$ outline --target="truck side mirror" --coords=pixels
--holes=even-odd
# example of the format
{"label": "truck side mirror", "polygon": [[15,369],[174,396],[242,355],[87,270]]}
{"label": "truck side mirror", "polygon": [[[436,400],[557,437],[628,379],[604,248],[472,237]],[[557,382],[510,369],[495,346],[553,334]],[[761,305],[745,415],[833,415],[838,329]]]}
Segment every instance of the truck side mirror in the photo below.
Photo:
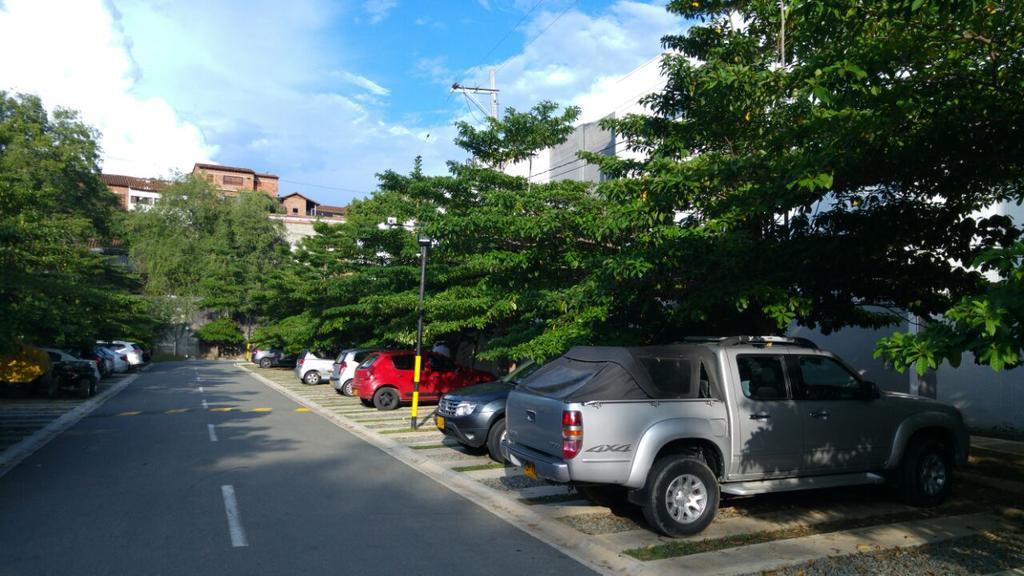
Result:
{"label": "truck side mirror", "polygon": [[864,381],[862,384],[862,392],[864,400],[873,400],[881,397],[881,391],[879,387],[876,383],[869,381]]}

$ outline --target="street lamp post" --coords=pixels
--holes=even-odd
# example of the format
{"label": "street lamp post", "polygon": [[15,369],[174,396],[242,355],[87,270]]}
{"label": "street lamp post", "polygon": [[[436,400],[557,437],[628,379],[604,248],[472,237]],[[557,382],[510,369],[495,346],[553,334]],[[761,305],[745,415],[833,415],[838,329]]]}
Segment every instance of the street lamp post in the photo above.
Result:
{"label": "street lamp post", "polygon": [[430,238],[419,236],[418,243],[420,248],[421,262],[417,328],[416,352],[414,368],[413,394],[410,421],[412,429],[418,429],[418,411],[419,387],[422,365],[422,345],[425,290],[425,277],[427,258],[427,250],[431,242]]}

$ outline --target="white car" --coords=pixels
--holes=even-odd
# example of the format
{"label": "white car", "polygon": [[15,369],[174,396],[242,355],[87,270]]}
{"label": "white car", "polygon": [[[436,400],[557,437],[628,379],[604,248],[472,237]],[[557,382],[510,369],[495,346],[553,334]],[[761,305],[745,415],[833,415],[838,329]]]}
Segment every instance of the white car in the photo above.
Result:
{"label": "white car", "polygon": [[369,354],[379,351],[376,349],[354,348],[341,351],[332,366],[330,378],[331,383],[336,391],[340,394],[347,396],[352,396],[352,384],[356,369]]}
{"label": "white car", "polygon": [[113,363],[113,373],[123,373],[128,371],[130,366],[127,361],[127,357],[106,346],[97,346],[97,349],[106,353]]}
{"label": "white car", "polygon": [[299,380],[308,385],[316,385],[322,383],[331,373],[334,354],[324,351],[315,352],[307,350],[300,354],[297,360],[294,373]]}
{"label": "white car", "polygon": [[146,363],[143,358],[143,352],[140,346],[135,343],[128,341],[115,340],[110,342],[99,342],[97,343],[109,348],[119,355],[124,357],[130,368],[136,368],[141,366]]}

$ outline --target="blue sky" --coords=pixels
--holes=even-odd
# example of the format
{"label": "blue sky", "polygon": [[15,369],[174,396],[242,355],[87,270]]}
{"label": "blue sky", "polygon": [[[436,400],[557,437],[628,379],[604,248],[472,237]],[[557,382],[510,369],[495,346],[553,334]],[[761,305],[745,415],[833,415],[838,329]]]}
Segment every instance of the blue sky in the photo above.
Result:
{"label": "blue sky", "polygon": [[39,93],[48,106],[59,105],[80,110],[84,119],[103,132],[104,172],[160,177],[203,160],[279,174],[282,194],[297,191],[329,204],[344,204],[375,189],[374,173],[387,169],[408,171],[415,155],[423,155],[428,173],[443,173],[445,161],[466,159],[452,143],[454,120],[478,121],[484,116],[448,89],[453,80],[469,85],[487,85],[487,69],[496,68],[501,105],[524,109],[544,98],[567,104],[590,102],[599,97],[604,80],[621,76],[660,54],[659,37],[682,29],[683,22],[665,12],[662,1],[632,0],[288,0],[0,0],[0,54],[21,53],[22,58],[0,58],[0,89]]}

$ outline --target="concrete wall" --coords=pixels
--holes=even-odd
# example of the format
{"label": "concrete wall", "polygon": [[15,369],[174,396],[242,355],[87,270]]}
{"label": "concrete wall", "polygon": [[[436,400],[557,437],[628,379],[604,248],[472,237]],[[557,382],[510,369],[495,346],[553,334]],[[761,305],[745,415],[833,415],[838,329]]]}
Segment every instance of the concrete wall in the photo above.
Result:
{"label": "concrete wall", "polygon": [[968,425],[974,428],[1008,431],[1024,432],[1024,368],[996,373],[989,367],[975,364],[971,355],[965,354],[959,368],[954,368],[947,363],[941,365],[936,375],[938,399],[955,405],[963,412]]}

